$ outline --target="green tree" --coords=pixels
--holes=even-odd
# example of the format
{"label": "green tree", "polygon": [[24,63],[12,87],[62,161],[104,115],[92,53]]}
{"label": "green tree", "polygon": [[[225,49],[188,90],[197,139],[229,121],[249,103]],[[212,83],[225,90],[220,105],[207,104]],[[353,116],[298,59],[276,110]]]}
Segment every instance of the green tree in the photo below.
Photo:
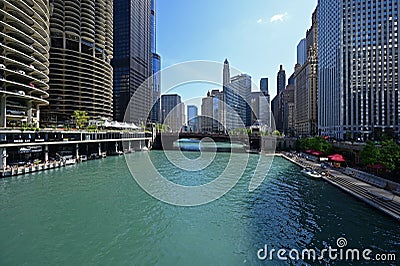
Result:
{"label": "green tree", "polygon": [[392,140],[387,140],[382,143],[382,147],[380,153],[381,162],[385,167],[391,171],[396,173],[400,173],[400,146],[395,142]]}
{"label": "green tree", "polygon": [[89,116],[88,116],[86,111],[75,110],[73,115],[71,117],[75,122],[78,129],[82,129],[83,126],[88,122]]}
{"label": "green tree", "polygon": [[378,163],[381,161],[381,157],[380,150],[376,147],[372,141],[367,141],[360,154],[362,164],[367,165],[373,165]]}

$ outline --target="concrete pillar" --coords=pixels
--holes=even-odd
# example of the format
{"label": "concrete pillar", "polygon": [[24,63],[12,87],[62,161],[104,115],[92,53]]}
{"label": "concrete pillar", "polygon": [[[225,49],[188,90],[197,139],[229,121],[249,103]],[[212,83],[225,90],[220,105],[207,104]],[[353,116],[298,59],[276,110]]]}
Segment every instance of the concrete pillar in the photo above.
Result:
{"label": "concrete pillar", "polygon": [[36,107],[36,121],[35,125],[38,129],[39,128],[40,114],[40,108],[38,104]]}
{"label": "concrete pillar", "polygon": [[49,159],[49,155],[48,157],[49,154],[49,150],[48,145],[45,145],[44,150],[44,160],[46,163]]}
{"label": "concrete pillar", "polygon": [[28,102],[27,105],[27,117],[28,115],[27,121],[28,125],[33,123],[32,106],[32,102]]}
{"label": "concrete pillar", "polygon": [[7,165],[7,155],[6,148],[0,148],[0,157],[1,155],[0,162],[0,169],[5,169]]}
{"label": "concrete pillar", "polygon": [[79,157],[79,144],[76,144],[75,151],[75,157],[78,161]]}
{"label": "concrete pillar", "polygon": [[118,153],[118,142],[116,142],[115,145],[115,152]]}
{"label": "concrete pillar", "polygon": [[98,153],[100,156],[102,151],[101,150],[101,143],[98,143]]}
{"label": "concrete pillar", "polygon": [[129,139],[128,144],[128,151],[131,151],[131,141]]}
{"label": "concrete pillar", "polygon": [[0,127],[6,127],[6,98],[4,95],[0,97]]}

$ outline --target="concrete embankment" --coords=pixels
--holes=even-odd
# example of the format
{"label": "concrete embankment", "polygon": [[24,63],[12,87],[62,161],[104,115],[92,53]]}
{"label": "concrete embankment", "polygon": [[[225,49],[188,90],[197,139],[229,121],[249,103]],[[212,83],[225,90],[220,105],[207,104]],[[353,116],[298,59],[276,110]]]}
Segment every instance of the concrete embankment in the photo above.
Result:
{"label": "concrete embankment", "polygon": [[[400,221],[400,197],[390,191],[376,187],[360,180],[344,174],[334,169],[329,169],[330,174],[322,177],[323,180],[337,187],[359,199],[388,215],[394,218],[398,221]],[[304,159],[298,160],[295,156],[291,157],[284,154],[276,154],[303,168],[311,167],[321,172],[326,170],[321,169],[319,164]]]}

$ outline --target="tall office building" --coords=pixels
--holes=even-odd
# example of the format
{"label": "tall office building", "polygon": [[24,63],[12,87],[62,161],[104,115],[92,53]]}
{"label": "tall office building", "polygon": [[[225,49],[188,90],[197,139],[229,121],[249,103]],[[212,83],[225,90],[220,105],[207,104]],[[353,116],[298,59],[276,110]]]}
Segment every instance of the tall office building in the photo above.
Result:
{"label": "tall office building", "polygon": [[2,0],[0,3],[0,74],[0,127],[20,126],[24,123],[39,126],[39,119],[40,111],[42,106],[48,105],[48,87],[50,38],[49,25],[49,5],[48,1],[41,0],[31,1],[24,1]]}
{"label": "tall office building", "polygon": [[306,39],[304,38],[298,43],[297,48],[297,63],[301,65],[302,65],[306,62],[307,58],[307,48]]}
{"label": "tall office building", "polygon": [[316,8],[312,16],[312,27],[306,32],[307,48],[307,60],[303,65],[297,64],[295,68],[295,87],[296,85],[295,94],[296,125],[295,127],[297,135],[308,136],[312,136],[318,134],[318,118],[318,111],[317,107],[318,99],[317,97],[318,91],[318,25],[317,12],[318,8]]}
{"label": "tall office building", "polygon": [[172,132],[179,132],[185,123],[184,114],[184,105],[181,100],[181,96],[177,94],[166,94],[161,96],[161,107],[162,123],[168,126]]}
{"label": "tall office building", "polygon": [[285,89],[286,85],[286,75],[285,70],[284,70],[282,65],[280,65],[280,69],[277,74],[277,94],[280,94],[281,91]]}
{"label": "tall office building", "polygon": [[399,95],[399,37],[398,30],[399,0],[374,0],[370,1],[352,0],[319,0],[318,25],[319,93],[318,97],[319,103],[318,123],[320,135],[329,135],[341,139],[345,137],[362,138],[376,137],[382,133],[393,134],[399,137],[400,100]]}
{"label": "tall office building", "polygon": [[214,97],[213,97],[208,93],[207,97],[203,98],[202,97],[201,114],[201,130],[202,132],[206,132],[208,133],[213,132],[213,123],[214,117],[213,119],[214,114],[213,105],[214,101]]}
{"label": "tall office building", "polygon": [[226,112],[226,126],[228,130],[239,128],[247,127],[251,126],[251,116],[252,116],[250,104],[251,90],[251,77],[246,74],[241,74],[231,78],[231,82],[226,86],[225,95],[225,103],[237,114],[235,115],[227,109]]}
{"label": "tall office building", "polygon": [[268,78],[261,78],[260,81],[260,90],[265,96],[269,96],[269,91],[268,80],[269,82]]}
{"label": "tall office building", "polygon": [[151,23],[152,27],[151,32],[151,41],[152,63],[152,85],[153,89],[152,94],[152,108],[150,116],[150,120],[153,122],[160,122],[161,118],[160,117],[160,111],[161,105],[160,101],[161,93],[161,72],[160,74],[161,66],[161,57],[157,54],[156,45],[156,0],[151,0]]}
{"label": "tall office building", "polygon": [[75,110],[86,111],[91,118],[112,118],[112,68],[110,62],[113,55],[113,0],[98,1],[92,0],[85,1],[73,0],[69,1],[57,0],[51,0],[50,4],[52,12],[50,18],[51,45],[50,54],[50,73],[49,106],[43,109],[41,116],[45,124],[72,123],[71,116]]}
{"label": "tall office building", "polygon": [[281,115],[279,111],[279,102],[280,98],[279,95],[277,95],[272,99],[271,104],[271,110],[274,122],[273,124],[271,121],[271,127],[281,132],[283,131],[283,127],[281,119]]}
{"label": "tall office building", "polygon": [[198,130],[198,107],[194,105],[188,105],[187,108],[187,123],[189,127],[190,131],[195,132],[199,131]]}
{"label": "tall office building", "polygon": [[288,84],[286,88],[281,93],[283,123],[283,132],[284,132],[286,136],[294,136],[295,132],[295,112],[296,114],[295,105],[295,85],[293,84]]}
{"label": "tall office building", "polygon": [[[153,81],[147,80],[153,73],[152,62],[152,0],[114,0],[114,57],[112,62],[114,69],[114,119],[118,121],[124,120],[125,112],[127,112],[126,121],[137,123],[145,123],[151,113],[153,88]],[[127,111],[128,103],[133,95],[135,95],[129,109]]]}
{"label": "tall office building", "polygon": [[225,88],[230,82],[230,68],[229,63],[227,59],[226,58],[224,62],[223,73],[223,87]]}

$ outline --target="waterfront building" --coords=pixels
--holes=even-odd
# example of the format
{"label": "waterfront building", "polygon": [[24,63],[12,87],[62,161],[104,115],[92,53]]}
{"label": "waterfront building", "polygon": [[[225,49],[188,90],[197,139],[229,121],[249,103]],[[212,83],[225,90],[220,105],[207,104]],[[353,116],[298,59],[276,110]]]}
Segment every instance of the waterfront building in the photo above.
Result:
{"label": "waterfront building", "polygon": [[399,0],[378,0],[370,1],[342,0],[336,1],[318,0],[318,11],[318,90],[318,119],[319,133],[341,139],[348,138],[375,138],[384,133],[398,137],[400,133],[399,122],[400,117],[399,78],[399,36],[398,32],[399,10]]}
{"label": "waterfront building", "polygon": [[187,108],[187,122],[189,129],[189,131],[193,132],[197,132],[198,130],[198,123],[197,125],[198,119],[197,120],[198,114],[198,107],[195,105],[188,105]]}
{"label": "waterfront building", "polygon": [[297,63],[301,65],[302,65],[306,62],[307,58],[307,48],[306,39],[304,38],[298,43],[297,48]]}
{"label": "waterfront building", "polygon": [[[152,64],[152,0],[114,0],[114,57],[112,62],[114,69],[114,109],[114,120],[120,121],[124,120],[125,113],[132,96],[135,95],[129,110],[128,110],[126,119],[130,122],[139,123],[145,123],[150,114],[152,105],[153,81],[148,80],[153,71]],[[155,47],[155,41],[153,43]]]}
{"label": "waterfront building", "polygon": [[226,126],[228,130],[239,128],[247,127],[251,126],[251,109],[250,105],[251,89],[251,77],[246,74],[241,74],[231,78],[231,82],[226,86],[225,91],[225,100],[226,104],[231,108],[232,112],[228,110],[226,112]]}
{"label": "waterfront building", "polygon": [[311,28],[307,30],[306,36],[307,44],[307,59],[305,63],[301,65],[296,63],[295,72],[295,105],[296,115],[295,113],[296,121],[295,130],[297,135],[308,136],[313,136],[317,134],[318,112],[318,100],[317,96],[318,92],[318,27],[317,7],[312,16],[312,24]]}
{"label": "waterfront building", "polygon": [[223,132],[225,131],[224,126],[224,116],[225,118],[224,109],[224,95],[223,91],[219,91],[218,89],[215,89],[211,91],[210,96],[214,98],[213,101],[213,132]]}
{"label": "waterfront building", "polygon": [[184,105],[181,100],[181,96],[177,94],[166,94],[161,96],[161,109],[162,123],[166,125],[172,132],[179,132],[185,124],[184,113]]}
{"label": "waterfront building", "polygon": [[1,16],[0,29],[0,128],[11,127],[18,127],[29,125],[39,127],[40,114],[44,106],[48,105],[49,89],[49,66],[50,32],[49,27],[50,17],[50,7],[48,1],[41,0],[31,1],[24,1],[2,0],[0,4],[0,18]]}
{"label": "waterfront building", "polygon": [[71,117],[75,110],[86,111],[90,117],[112,119],[112,75],[113,71],[110,63],[113,55],[113,0],[98,1],[92,0],[85,1],[73,0],[69,1],[53,0],[49,2],[51,6],[50,29],[51,34],[49,98],[50,105],[42,109],[41,118],[43,123],[51,125],[63,124],[70,125],[74,124]]}

